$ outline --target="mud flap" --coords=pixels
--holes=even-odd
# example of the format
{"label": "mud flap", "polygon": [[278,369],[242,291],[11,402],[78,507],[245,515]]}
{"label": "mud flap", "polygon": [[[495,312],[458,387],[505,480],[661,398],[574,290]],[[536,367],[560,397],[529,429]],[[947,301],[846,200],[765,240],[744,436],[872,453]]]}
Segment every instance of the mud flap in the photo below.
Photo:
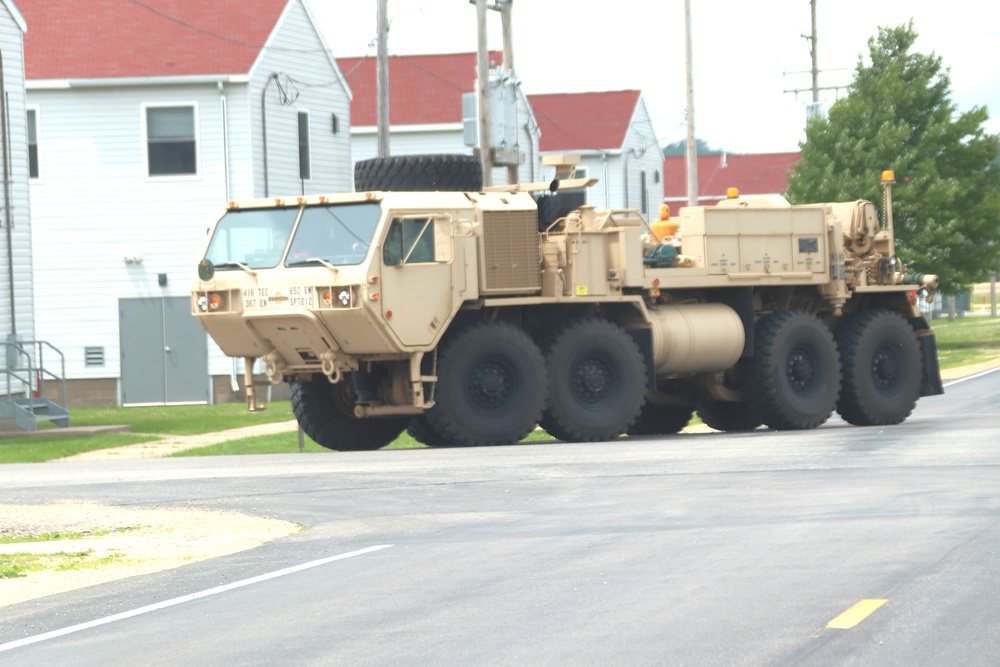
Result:
{"label": "mud flap", "polygon": [[918,318],[910,318],[910,322],[916,333],[923,358],[923,374],[921,384],[920,397],[944,394],[941,377],[935,336],[933,331],[922,316]]}

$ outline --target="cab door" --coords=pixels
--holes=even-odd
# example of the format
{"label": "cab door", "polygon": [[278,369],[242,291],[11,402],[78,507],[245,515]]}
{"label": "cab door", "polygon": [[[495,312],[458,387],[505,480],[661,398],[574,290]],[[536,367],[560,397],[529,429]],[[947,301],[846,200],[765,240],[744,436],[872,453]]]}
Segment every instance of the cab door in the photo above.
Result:
{"label": "cab door", "polygon": [[382,317],[403,347],[427,347],[436,341],[451,319],[456,308],[453,276],[454,246],[451,216],[444,214],[411,214],[391,217],[381,249],[381,301]]}

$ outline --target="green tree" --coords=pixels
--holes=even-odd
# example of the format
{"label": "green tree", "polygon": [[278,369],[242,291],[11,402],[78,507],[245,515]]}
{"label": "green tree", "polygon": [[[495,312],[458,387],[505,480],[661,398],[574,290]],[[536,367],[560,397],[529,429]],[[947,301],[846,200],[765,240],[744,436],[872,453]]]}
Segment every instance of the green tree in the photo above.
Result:
{"label": "green tree", "polygon": [[893,214],[897,253],[910,270],[940,275],[943,294],[954,294],[981,280],[1000,265],[1000,168],[997,163],[999,136],[985,133],[983,125],[989,118],[985,107],[977,107],[959,115],[951,97],[950,75],[938,56],[910,52],[917,37],[912,21],[907,26],[880,28],[878,37],[868,40],[870,65],[860,56],[849,93],[831,106],[828,118],[810,118],[802,148],[802,160],[789,178],[788,198],[795,203],[867,199],[883,206],[879,175],[882,169],[894,169],[897,183],[893,191]]}

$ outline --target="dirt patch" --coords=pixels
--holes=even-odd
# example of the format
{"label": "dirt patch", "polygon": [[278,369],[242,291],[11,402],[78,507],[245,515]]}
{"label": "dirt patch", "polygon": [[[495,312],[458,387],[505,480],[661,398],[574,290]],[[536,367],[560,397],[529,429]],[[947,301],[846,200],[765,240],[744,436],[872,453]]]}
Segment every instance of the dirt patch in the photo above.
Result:
{"label": "dirt patch", "polygon": [[[92,503],[71,502],[40,505],[0,505],[0,536],[21,537],[52,533],[83,533],[79,539],[0,544],[0,566],[19,553],[54,555],[51,565],[40,571],[26,572],[24,577],[0,578],[0,607],[52,594],[135,575],[155,572],[202,560],[239,552],[299,531],[302,527],[294,523],[231,512],[170,508],[121,508]],[[87,554],[77,560],[63,558],[60,553]]]}

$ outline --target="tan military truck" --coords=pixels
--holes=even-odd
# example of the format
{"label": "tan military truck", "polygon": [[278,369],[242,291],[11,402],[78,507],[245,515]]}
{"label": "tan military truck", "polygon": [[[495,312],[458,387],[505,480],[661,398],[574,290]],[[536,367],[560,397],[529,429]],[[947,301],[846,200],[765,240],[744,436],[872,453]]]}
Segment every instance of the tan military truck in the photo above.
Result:
{"label": "tan military truck", "polygon": [[404,430],[432,446],[502,445],[519,441],[538,424],[561,441],[593,441],[680,431],[696,411],[707,425],[725,431],[815,428],[836,412],[855,425],[889,425],[905,421],[919,397],[942,393],[934,335],[916,305],[916,297],[936,288],[936,276],[907,273],[894,251],[891,198],[892,173],[884,173],[883,221],[868,201],[792,206],[780,198],[732,198],[710,207],[690,207],[650,224],[635,210],[598,210],[582,203],[583,179],[462,191],[392,191],[392,182],[365,192],[235,201],[211,230],[192,293],[192,312],[226,355],[245,358],[249,408],[256,404],[250,369],[261,358],[272,383],[290,382],[293,410],[304,432],[321,445],[338,450],[376,449],[392,441]]}

